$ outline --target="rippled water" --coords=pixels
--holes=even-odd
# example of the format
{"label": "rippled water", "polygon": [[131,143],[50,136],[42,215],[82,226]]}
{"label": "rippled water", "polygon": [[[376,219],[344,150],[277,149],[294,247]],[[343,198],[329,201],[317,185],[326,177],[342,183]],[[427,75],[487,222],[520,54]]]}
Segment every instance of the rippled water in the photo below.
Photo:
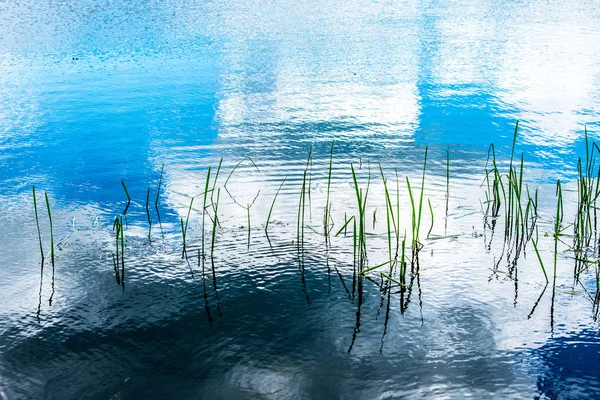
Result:
{"label": "rippled water", "polygon": [[[555,290],[547,286],[531,244],[514,271],[504,258],[502,233],[484,228],[485,174],[489,143],[494,143],[503,169],[510,155],[515,120],[520,124],[516,151],[525,153],[525,178],[532,191],[539,186],[539,248],[550,275],[554,252],[552,236],[556,178],[563,180],[567,226],[575,213],[577,157],[585,154],[584,125],[592,140],[598,139],[600,108],[600,8],[595,1],[351,2],[175,1],[22,1],[0,2],[0,235],[0,398],[349,398],[600,398],[600,336],[588,292],[594,295],[596,278],[591,270],[573,285],[573,253],[561,243]],[[379,168],[380,161],[395,205],[398,173],[401,232],[411,232],[411,208],[405,176],[419,194],[424,154],[428,152],[418,273],[410,274],[410,291],[379,289],[385,280],[376,274],[362,280],[355,272],[351,229],[326,243],[322,233],[328,183],[330,147],[335,138],[330,196],[334,234],[357,209],[350,164],[354,166],[363,190],[371,174],[367,207],[367,247],[370,267],[388,260],[385,192]],[[213,177],[223,156],[217,188],[221,188],[214,256],[198,263],[198,250],[202,249],[202,195],[194,199],[187,232],[187,260],[182,258],[181,218],[186,221],[191,197],[202,193],[209,165]],[[124,287],[115,283],[113,221],[126,207],[123,179],[132,199],[125,218]],[[311,189],[305,212],[304,253],[298,253],[298,211],[303,172],[312,145]],[[45,259],[42,275],[31,185],[36,186]],[[56,249],[54,272],[50,261],[50,233],[43,192],[49,193]],[[263,230],[274,196],[284,179],[266,236]],[[206,215],[205,249],[211,246],[212,220]],[[148,187],[152,226],[150,241],[145,204]],[[153,206],[164,164],[159,201],[160,222]],[[448,211],[446,216],[447,155],[450,159]]]}

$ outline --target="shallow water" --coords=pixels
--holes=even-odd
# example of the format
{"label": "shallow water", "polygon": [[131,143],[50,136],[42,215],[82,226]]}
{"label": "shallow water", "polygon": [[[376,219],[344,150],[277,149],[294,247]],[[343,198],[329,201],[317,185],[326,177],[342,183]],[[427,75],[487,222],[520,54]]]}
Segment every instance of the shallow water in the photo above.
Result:
{"label": "shallow water", "polygon": [[[507,169],[516,119],[520,126],[515,154],[525,153],[525,179],[532,191],[539,185],[539,248],[547,269],[552,274],[556,179],[562,180],[565,192],[565,226],[572,222],[577,200],[577,157],[585,155],[584,124],[592,140],[598,139],[600,105],[600,9],[594,1],[523,2],[495,1],[377,2],[151,1],[15,2],[0,3],[0,189],[2,250],[0,261],[0,398],[465,398],[598,398],[600,394],[600,336],[588,292],[594,296],[595,276],[591,270],[574,286],[571,237],[559,246],[556,286],[547,286],[531,243],[513,270],[507,262],[501,226],[493,233],[484,225],[486,164],[489,144],[494,142],[501,167]],[[323,233],[331,143],[335,138],[330,196],[334,234],[357,209],[350,164],[356,169],[359,186],[365,189],[371,174],[366,215],[368,266],[388,261],[386,206],[380,162],[395,206],[398,173],[401,233],[411,236],[411,208],[405,177],[419,194],[424,155],[428,153],[418,271],[409,275],[411,290],[379,290],[387,281],[375,272],[362,279],[355,273],[352,229],[326,242]],[[205,259],[202,263],[202,202],[208,166],[214,179],[221,156],[223,161],[215,189],[221,188],[214,253],[210,258],[212,206],[205,217]],[[124,286],[115,283],[113,222],[127,204],[122,179],[133,199],[125,217]],[[311,194],[306,200],[303,251],[298,253],[298,208],[303,175],[312,145]],[[36,187],[45,257],[42,274],[31,186]],[[54,270],[50,258],[50,233],[43,191],[50,199],[56,248]],[[182,257],[181,219],[186,221],[191,197],[195,196],[187,233],[187,260]],[[263,230],[274,196],[284,179],[266,235]],[[159,200],[160,224],[154,206],[163,164],[164,169]],[[152,230],[149,237],[145,203],[148,187]],[[451,156],[448,205],[446,213],[447,155]]]}

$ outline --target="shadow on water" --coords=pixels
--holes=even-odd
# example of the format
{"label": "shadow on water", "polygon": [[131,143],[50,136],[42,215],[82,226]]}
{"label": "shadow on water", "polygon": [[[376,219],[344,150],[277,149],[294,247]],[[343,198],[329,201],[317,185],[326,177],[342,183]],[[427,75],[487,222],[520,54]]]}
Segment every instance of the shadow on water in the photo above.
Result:
{"label": "shadow on water", "polygon": [[302,291],[305,297],[308,306],[310,307],[312,304],[308,293],[305,275],[305,266],[304,249],[302,244],[302,248],[299,248],[297,257],[298,263],[298,267],[301,277],[302,287]]}
{"label": "shadow on water", "polygon": [[597,379],[600,375],[600,339],[597,331],[583,330],[583,331],[549,339],[547,343],[537,349],[526,351],[527,363],[531,365],[538,377],[536,382],[538,393],[537,399],[547,398],[553,399],[600,398],[600,383]]}
{"label": "shadow on water", "polygon": [[36,314],[37,320],[39,324],[40,319],[42,300],[43,278],[44,266],[44,260],[42,257],[40,268],[40,274],[39,293],[39,297],[38,306]]}
{"label": "shadow on water", "polygon": [[[211,257],[211,262],[213,281],[213,287],[216,299],[217,299],[217,309],[219,316],[222,316],[221,306],[221,302],[218,291],[217,282],[217,277],[215,265],[214,257]],[[203,272],[204,270],[204,263],[203,265]]]}
{"label": "shadow on water", "polygon": [[[206,281],[205,268],[204,261],[201,262],[201,258],[200,249],[198,249],[198,267],[201,267],[202,275],[203,291],[203,295],[205,302],[205,309],[210,326],[212,327],[213,323],[213,319],[210,312],[210,308],[208,300],[208,296],[206,286]],[[220,305],[218,307],[219,311],[219,315],[221,315]],[[219,305],[220,301],[217,294],[218,303]],[[215,293],[217,293],[216,288],[215,284]],[[213,272],[214,275],[214,269]]]}
{"label": "shadow on water", "polygon": [[348,349],[348,354],[350,354],[354,346],[357,336],[360,331],[361,323],[361,309],[363,302],[363,277],[359,276],[357,280],[358,291],[357,302],[356,320],[352,336],[350,345]]}

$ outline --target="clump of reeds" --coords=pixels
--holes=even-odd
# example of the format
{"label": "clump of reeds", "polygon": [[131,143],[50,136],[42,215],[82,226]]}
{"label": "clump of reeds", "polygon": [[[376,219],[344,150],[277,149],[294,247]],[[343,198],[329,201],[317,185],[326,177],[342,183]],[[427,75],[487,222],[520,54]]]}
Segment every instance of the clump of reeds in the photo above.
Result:
{"label": "clump of reeds", "polygon": [[[502,200],[506,198],[502,176],[498,168],[496,161],[495,148],[493,142],[488,149],[488,165],[491,154],[492,168],[488,170],[488,166],[486,165],[486,179],[488,189],[486,193],[486,202],[488,205],[486,215],[490,212],[493,223],[491,224],[495,225],[496,218],[499,216],[499,212],[502,204]],[[490,186],[490,175],[493,175],[492,183]]]}
{"label": "clump of reeds", "polygon": [[502,205],[504,205],[504,240],[503,253],[500,259],[506,254],[506,258],[510,267],[508,272],[512,275],[515,270],[517,261],[525,250],[527,244],[532,238],[535,229],[537,218],[537,205],[538,191],[532,196],[528,186],[524,179],[524,154],[521,152],[519,163],[515,162],[515,149],[518,136],[519,124],[517,120],[514,131],[508,170],[506,174],[501,173],[497,163],[494,144],[490,145],[488,152],[488,159],[486,167],[486,176],[487,188],[486,197],[487,209],[485,213],[485,219],[491,217],[490,227],[492,231],[492,238],[498,216],[499,217]]}
{"label": "clump of reeds", "polygon": [[595,163],[595,153],[597,149],[600,152],[596,143],[592,143],[591,150],[586,127],[584,129],[586,149],[585,168],[582,164],[582,159],[578,158],[578,170],[577,191],[578,195],[577,210],[574,222],[573,248],[575,255],[576,262],[574,271],[575,279],[578,280],[580,274],[588,268],[587,260],[591,258],[592,254],[598,252],[599,247],[597,237],[597,201],[600,194],[600,168],[595,172],[596,168]]}

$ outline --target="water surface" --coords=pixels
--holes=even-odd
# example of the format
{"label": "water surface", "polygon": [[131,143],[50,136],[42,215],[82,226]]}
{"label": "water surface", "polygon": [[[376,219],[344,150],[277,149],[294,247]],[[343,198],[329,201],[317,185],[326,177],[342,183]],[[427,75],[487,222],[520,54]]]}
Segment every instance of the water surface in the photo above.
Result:
{"label": "water surface", "polygon": [[[517,276],[503,260],[502,232],[491,241],[484,224],[486,158],[492,142],[504,167],[510,155],[515,120],[520,123],[516,154],[525,153],[526,179],[532,190],[540,185],[539,246],[548,268],[553,258],[552,232],[556,178],[565,184],[566,226],[575,209],[577,157],[585,154],[584,125],[592,140],[598,139],[600,102],[600,9],[595,1],[400,1],[267,2],[119,1],[4,2],[0,6],[0,230],[3,250],[0,254],[0,398],[382,398],[596,398],[600,395],[598,326],[586,289],[593,294],[595,282],[592,270],[574,287],[572,255],[565,244],[560,250],[555,293],[553,297],[530,245],[518,262]],[[425,202],[418,273],[412,275],[411,294],[380,292],[381,278],[356,278],[351,231],[325,242],[322,223],[327,194],[330,146],[335,139],[330,195],[335,232],[358,210],[349,165],[355,166],[361,188],[371,179],[367,211],[369,266],[388,259],[384,190],[378,163],[382,164],[395,203],[397,172],[403,233],[412,231],[406,176],[418,193],[425,148],[428,152],[425,192],[435,214],[433,225]],[[212,269],[211,259],[198,263],[197,250],[202,248],[202,196],[196,198],[188,225],[188,261],[182,258],[180,219],[186,220],[191,197],[202,193],[209,166],[213,177],[221,157],[219,219]],[[125,218],[125,288],[115,283],[113,222],[127,204],[122,179],[133,199]],[[312,145],[311,194],[305,217],[304,250],[299,256],[297,230],[298,204],[307,155]],[[40,254],[30,186],[36,186],[46,260],[40,277]],[[57,244],[54,277],[49,257],[50,237],[43,192],[49,195]],[[285,177],[266,236],[263,229],[274,196]],[[153,205],[164,164],[159,204],[162,232]],[[446,217],[446,155],[450,154],[450,192]],[[153,227],[149,241],[145,201],[148,188]],[[211,221],[206,217],[205,247],[210,247]]]}

